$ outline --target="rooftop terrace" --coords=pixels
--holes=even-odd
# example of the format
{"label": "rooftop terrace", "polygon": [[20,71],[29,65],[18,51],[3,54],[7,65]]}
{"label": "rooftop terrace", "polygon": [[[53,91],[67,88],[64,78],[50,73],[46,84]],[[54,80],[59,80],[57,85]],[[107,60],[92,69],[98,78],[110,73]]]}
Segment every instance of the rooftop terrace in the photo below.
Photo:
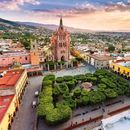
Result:
{"label": "rooftop terrace", "polygon": [[11,70],[6,72],[3,77],[0,78],[0,90],[4,89],[8,89],[14,87],[18,80],[22,74],[24,70],[22,69],[20,70]]}

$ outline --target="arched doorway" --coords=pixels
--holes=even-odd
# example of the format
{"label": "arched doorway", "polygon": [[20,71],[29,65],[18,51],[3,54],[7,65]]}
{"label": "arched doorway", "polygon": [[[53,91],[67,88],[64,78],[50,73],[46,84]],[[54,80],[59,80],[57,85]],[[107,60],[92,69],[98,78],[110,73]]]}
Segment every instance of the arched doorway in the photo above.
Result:
{"label": "arched doorway", "polygon": [[63,55],[61,58],[61,61],[65,61],[65,57]]}

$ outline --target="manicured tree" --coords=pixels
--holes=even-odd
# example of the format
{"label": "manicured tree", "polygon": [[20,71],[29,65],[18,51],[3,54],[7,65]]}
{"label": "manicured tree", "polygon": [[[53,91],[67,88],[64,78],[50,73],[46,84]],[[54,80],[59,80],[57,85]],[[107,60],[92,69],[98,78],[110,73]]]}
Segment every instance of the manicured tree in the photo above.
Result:
{"label": "manicured tree", "polygon": [[65,82],[72,81],[74,79],[73,76],[64,76],[63,78]]}
{"label": "manicured tree", "polygon": [[64,93],[63,96],[64,100],[70,99],[71,97],[70,93]]}
{"label": "manicured tree", "polygon": [[107,87],[105,84],[98,84],[98,90],[102,92],[104,92]]}
{"label": "manicured tree", "polygon": [[52,81],[50,80],[43,80],[42,84],[44,85],[42,86],[47,86],[52,85]]}
{"label": "manicured tree", "polygon": [[100,93],[97,91],[93,91],[89,93],[90,103],[93,104],[102,103],[100,102],[104,101],[105,96],[103,94],[102,95],[100,91]]}
{"label": "manicured tree", "polygon": [[86,76],[81,74],[79,75],[74,76],[74,78],[78,81],[83,81],[81,82],[86,81]]}
{"label": "manicured tree", "polygon": [[88,106],[89,100],[89,96],[82,96],[82,104],[86,106],[87,104]]}
{"label": "manicured tree", "polygon": [[127,96],[130,97],[130,87],[126,89],[128,90],[125,92],[126,97]]}
{"label": "manicured tree", "polygon": [[105,84],[111,88],[116,88],[117,87],[115,83],[113,83],[110,79],[106,78],[102,78],[101,81],[101,82]]}
{"label": "manicured tree", "polygon": [[105,92],[99,91],[96,92],[100,95],[101,99],[101,102],[104,102],[106,99],[106,95],[103,93]]}
{"label": "manicured tree", "polygon": [[61,83],[60,85],[59,83],[58,90],[59,90],[61,94],[68,93],[69,92],[69,88],[68,87],[65,83]]}
{"label": "manicured tree", "polygon": [[81,94],[81,96],[88,96],[89,94],[90,93],[86,90],[82,89]]}
{"label": "manicured tree", "polygon": [[60,105],[56,107],[60,110],[58,110],[62,118],[61,118],[63,123],[65,121],[66,121],[71,117],[72,113],[72,109],[67,105]]}
{"label": "manicured tree", "polygon": [[107,97],[108,98],[116,98],[118,96],[117,92],[116,92],[112,89],[109,88],[105,90],[105,94]]}
{"label": "manicured tree", "polygon": [[76,101],[71,98],[72,97],[68,97],[64,100],[64,104],[68,106],[73,109],[76,108]]}
{"label": "manicured tree", "polygon": [[91,81],[93,84],[94,85],[98,84],[97,83],[97,77],[91,77]]}
{"label": "manicured tree", "polygon": [[88,77],[92,77],[94,75],[91,73],[86,73],[85,76]]}
{"label": "manicured tree", "polygon": [[55,125],[59,124],[62,118],[61,116],[63,115],[59,115],[62,113],[60,113],[58,108],[54,108],[56,109],[53,109],[49,112],[48,113],[46,116],[46,122],[50,125]]}
{"label": "manicured tree", "polygon": [[80,97],[75,99],[77,106],[78,107],[82,106],[83,105],[82,100],[82,98]]}
{"label": "manicured tree", "polygon": [[53,89],[53,95],[57,97],[60,95],[61,95],[61,94],[58,88],[58,85],[55,85]]}
{"label": "manicured tree", "polygon": [[70,90],[72,90],[75,86],[75,81],[73,80],[71,81],[66,82],[66,83]]}
{"label": "manicured tree", "polygon": [[46,76],[42,79],[44,80],[42,81],[47,80],[55,81],[55,75],[51,74]]}
{"label": "manicured tree", "polygon": [[63,83],[64,81],[63,77],[57,77],[56,80],[57,83]]}
{"label": "manicured tree", "polygon": [[81,88],[77,87],[79,88],[74,89],[74,95],[75,97],[79,97],[81,94]]}

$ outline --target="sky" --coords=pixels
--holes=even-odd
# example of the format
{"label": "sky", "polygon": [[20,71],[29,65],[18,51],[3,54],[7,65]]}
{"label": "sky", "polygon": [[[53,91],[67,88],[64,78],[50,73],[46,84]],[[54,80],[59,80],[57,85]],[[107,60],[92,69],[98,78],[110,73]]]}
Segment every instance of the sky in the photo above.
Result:
{"label": "sky", "polygon": [[2,18],[15,21],[30,22],[34,22],[46,24],[54,24],[58,25],[59,23],[59,19],[62,15],[64,25],[77,28],[93,30],[102,31],[102,30],[107,31],[130,31],[130,0],[0,0],[0,18]]}

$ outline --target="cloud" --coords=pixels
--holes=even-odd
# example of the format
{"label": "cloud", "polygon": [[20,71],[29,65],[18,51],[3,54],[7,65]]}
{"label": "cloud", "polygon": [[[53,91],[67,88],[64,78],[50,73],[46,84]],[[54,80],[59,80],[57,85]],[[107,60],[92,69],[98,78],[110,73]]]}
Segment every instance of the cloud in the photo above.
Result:
{"label": "cloud", "polygon": [[76,7],[66,8],[60,9],[62,8],[56,9],[33,9],[32,11],[35,13],[37,13],[37,15],[41,15],[45,16],[46,15],[50,15],[54,16],[59,17],[62,15],[64,17],[69,17],[67,18],[74,17],[75,17],[81,14],[89,14],[95,12],[97,9],[97,7],[87,2],[86,2],[82,4],[78,4],[78,3],[74,6]]}
{"label": "cloud", "polygon": [[22,6],[26,3],[32,4],[33,5],[37,5],[41,3],[37,0],[2,0],[4,1],[0,2],[0,10],[20,10],[20,6]]}
{"label": "cloud", "polygon": [[105,11],[109,11],[107,12],[112,11],[126,11],[130,10],[130,4],[129,3],[125,3],[121,1],[122,2],[118,2],[114,4],[110,4],[105,6]]}

